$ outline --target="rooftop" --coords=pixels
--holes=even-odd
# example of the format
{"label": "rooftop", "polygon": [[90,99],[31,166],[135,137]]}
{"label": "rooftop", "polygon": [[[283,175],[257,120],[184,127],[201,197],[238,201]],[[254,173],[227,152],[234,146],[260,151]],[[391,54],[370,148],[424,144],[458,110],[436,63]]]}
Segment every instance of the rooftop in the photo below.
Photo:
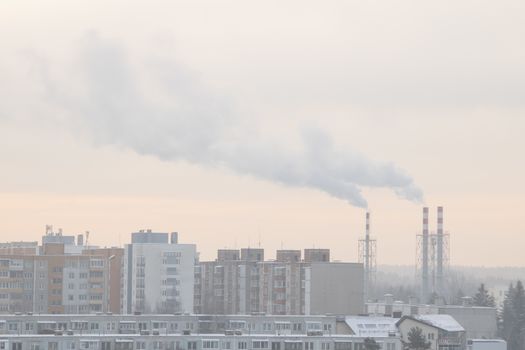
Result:
{"label": "rooftop", "polygon": [[390,317],[381,317],[359,316],[346,316],[345,319],[346,324],[350,327],[355,334],[359,336],[380,337],[387,337],[393,333],[397,333],[397,329],[396,324],[399,319]]}
{"label": "rooftop", "polygon": [[462,332],[466,330],[451,316],[444,314],[428,314],[426,315],[422,315],[404,316],[398,323],[398,324],[405,319],[411,319],[419,321],[431,326],[441,329],[448,332]]}

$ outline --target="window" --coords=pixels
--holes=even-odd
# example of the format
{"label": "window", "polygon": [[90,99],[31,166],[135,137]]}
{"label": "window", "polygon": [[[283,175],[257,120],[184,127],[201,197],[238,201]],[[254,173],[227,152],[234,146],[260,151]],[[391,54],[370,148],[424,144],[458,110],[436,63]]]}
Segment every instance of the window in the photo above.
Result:
{"label": "window", "polygon": [[103,278],[104,276],[104,275],[103,271],[90,271],[89,273],[89,277],[92,278]]}
{"label": "window", "polygon": [[279,342],[272,342],[272,350],[280,350],[281,348],[281,343]]}
{"label": "window", "polygon": [[285,342],[285,350],[302,350],[302,342]]}
{"label": "window", "polygon": [[254,349],[268,349],[268,341],[265,340],[265,341],[254,340],[252,343],[253,350]]}
{"label": "window", "polygon": [[230,328],[235,330],[238,329],[244,329],[246,324],[246,322],[244,321],[230,321]]}
{"label": "window", "polygon": [[101,294],[93,294],[91,295],[90,296],[90,300],[101,300],[103,299],[103,295]]}
{"label": "window", "polygon": [[167,268],[166,269],[166,275],[176,275],[177,273],[177,268],[175,267],[169,267]]}
{"label": "window", "polygon": [[322,327],[320,322],[307,322],[306,325],[308,330],[321,330]]}
{"label": "window", "polygon": [[197,348],[197,342],[195,341],[189,341],[187,344],[187,349],[190,350],[196,350]]}
{"label": "window", "polygon": [[90,262],[90,266],[93,267],[104,267],[104,260],[100,259],[91,259]]}
{"label": "window", "polygon": [[274,280],[274,282],[273,287],[278,288],[284,288],[285,286],[285,282],[282,280]]}
{"label": "window", "polygon": [[[337,350],[352,350],[352,343],[350,342],[337,342],[336,344],[335,342],[334,349]],[[360,345],[356,343],[356,350],[357,350],[357,346]]]}
{"label": "window", "polygon": [[219,347],[219,341],[217,340],[203,340],[202,343],[202,348],[205,349],[218,349]]}
{"label": "window", "polygon": [[247,349],[247,342],[241,341],[239,342],[238,343],[238,349]]}
{"label": "window", "polygon": [[180,258],[178,257],[173,256],[169,256],[164,258],[163,259],[163,264],[168,265],[175,265],[180,264]]}
{"label": "window", "polygon": [[275,325],[275,329],[278,331],[283,330],[289,330],[290,328],[290,324],[288,323],[277,323],[276,321]]}

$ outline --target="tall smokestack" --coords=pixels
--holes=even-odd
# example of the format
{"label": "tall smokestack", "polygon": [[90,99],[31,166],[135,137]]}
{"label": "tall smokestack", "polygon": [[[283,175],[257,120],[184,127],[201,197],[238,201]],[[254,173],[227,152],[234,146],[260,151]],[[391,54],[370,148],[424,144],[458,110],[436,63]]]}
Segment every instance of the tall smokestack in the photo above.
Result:
{"label": "tall smokestack", "polygon": [[369,277],[368,275],[370,272],[370,212],[366,211],[366,218],[365,239],[365,270],[367,274],[367,278]]}
{"label": "tall smokestack", "polygon": [[429,211],[428,207],[423,207],[423,222],[422,241],[422,273],[422,301],[425,302],[429,294],[429,241],[428,218]]}
{"label": "tall smokestack", "polygon": [[363,238],[359,239],[358,243],[359,253],[359,263],[363,264],[364,276],[364,286],[365,300],[368,300],[368,297],[372,294],[371,291],[373,285],[375,281],[376,261],[376,253],[377,243],[376,239],[370,236],[370,218],[371,214],[367,211],[365,216],[366,220],[365,230],[365,234]]}
{"label": "tall smokestack", "polygon": [[443,230],[443,206],[438,206],[437,209],[437,249],[436,256],[437,254],[436,261],[436,284],[438,293],[442,293],[443,289]]}

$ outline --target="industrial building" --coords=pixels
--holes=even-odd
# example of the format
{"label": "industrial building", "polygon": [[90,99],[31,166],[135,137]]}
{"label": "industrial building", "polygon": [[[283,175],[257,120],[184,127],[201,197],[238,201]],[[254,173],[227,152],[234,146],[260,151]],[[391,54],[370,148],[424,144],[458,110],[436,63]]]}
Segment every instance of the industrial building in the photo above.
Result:
{"label": "industrial building", "polygon": [[468,339],[477,339],[481,338],[490,339],[496,338],[498,329],[497,324],[497,309],[492,307],[477,307],[466,304],[462,306],[450,305],[419,304],[413,299],[411,303],[405,303],[398,301],[394,301],[393,295],[387,294],[382,302],[370,302],[366,303],[366,314],[373,316],[384,316],[398,318],[405,316],[436,314],[448,315],[454,318],[464,329]]}

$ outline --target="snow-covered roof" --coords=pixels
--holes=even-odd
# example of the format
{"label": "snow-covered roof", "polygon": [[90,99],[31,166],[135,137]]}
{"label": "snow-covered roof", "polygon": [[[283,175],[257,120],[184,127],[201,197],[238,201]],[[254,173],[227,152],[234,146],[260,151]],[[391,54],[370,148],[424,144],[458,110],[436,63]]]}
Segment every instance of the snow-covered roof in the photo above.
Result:
{"label": "snow-covered roof", "polygon": [[388,337],[390,332],[396,333],[397,331],[396,322],[400,319],[389,317],[381,317],[359,316],[348,316],[344,318],[346,323],[357,336],[370,337]]}
{"label": "snow-covered roof", "polygon": [[411,316],[415,319],[426,323],[444,330],[450,332],[460,332],[465,330],[452,316],[444,314],[429,314],[425,315],[417,315]]}

